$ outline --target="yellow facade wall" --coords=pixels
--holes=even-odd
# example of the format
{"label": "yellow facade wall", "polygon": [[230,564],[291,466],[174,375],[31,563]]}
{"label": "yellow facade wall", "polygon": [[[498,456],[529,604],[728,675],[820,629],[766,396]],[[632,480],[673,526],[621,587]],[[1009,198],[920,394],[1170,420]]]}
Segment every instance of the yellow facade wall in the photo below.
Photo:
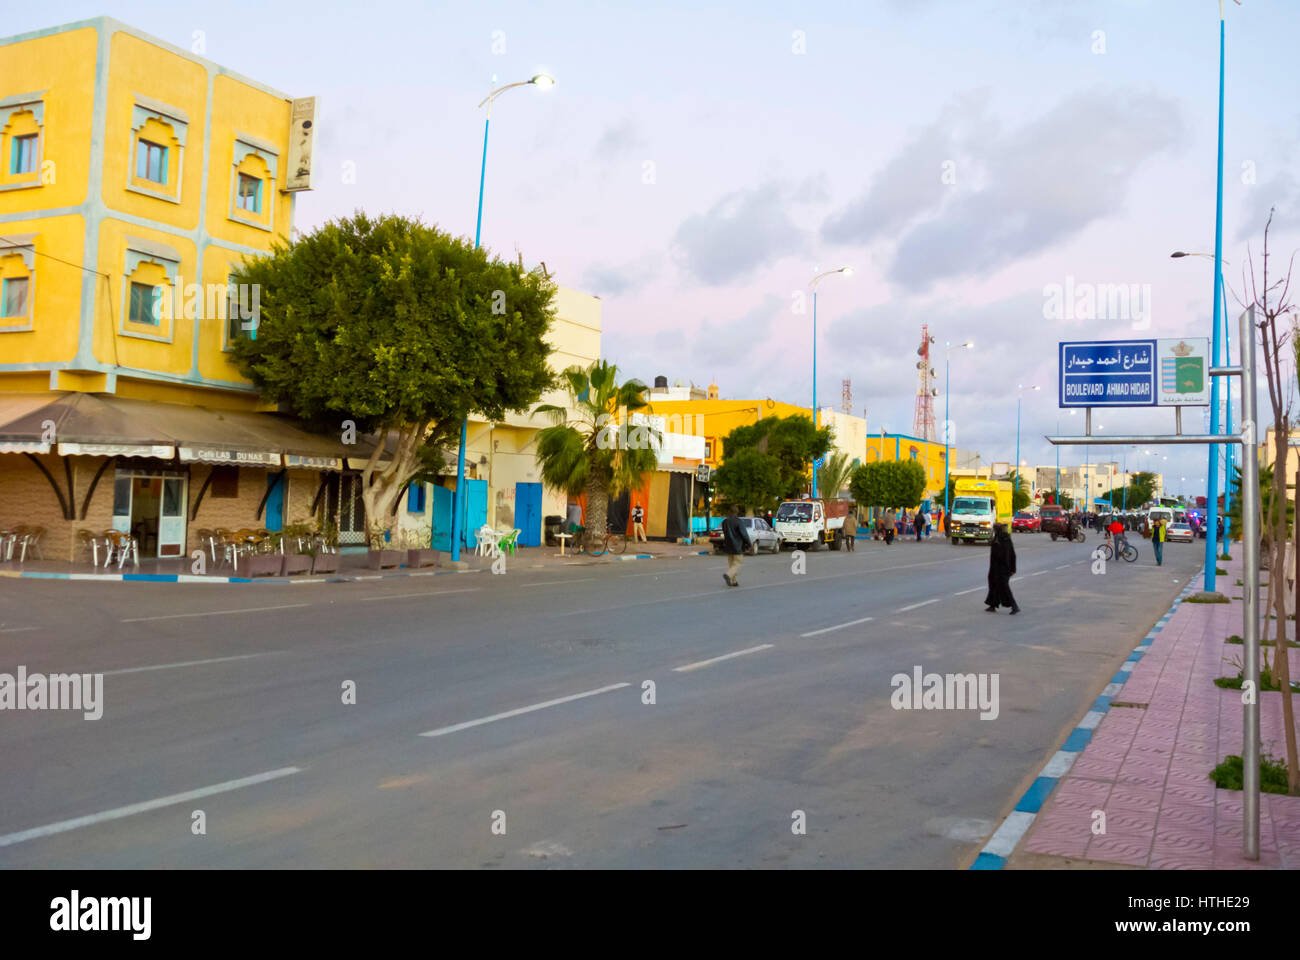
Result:
{"label": "yellow facade wall", "polygon": [[707,399],[703,400],[652,400],[646,412],[653,415],[680,418],[682,433],[706,436],[706,453],[705,462],[715,467],[722,463],[722,439],[738,427],[752,425],[762,417],[777,416],[786,417],[800,415],[811,419],[811,410],[770,399],[752,400],[736,400]]}
{"label": "yellow facade wall", "polygon": [[[0,319],[0,363],[68,362],[76,356],[83,272],[76,266],[81,260],[84,244],[84,219],[75,213],[66,215],[0,223],[0,239],[32,235],[33,267],[31,271],[30,330],[5,329],[6,325],[19,326]],[[0,374],[0,389],[25,389],[8,382],[13,375]],[[40,389],[48,388],[47,373]],[[0,192],[0,201],[7,196]],[[25,194],[31,191],[16,191]]]}

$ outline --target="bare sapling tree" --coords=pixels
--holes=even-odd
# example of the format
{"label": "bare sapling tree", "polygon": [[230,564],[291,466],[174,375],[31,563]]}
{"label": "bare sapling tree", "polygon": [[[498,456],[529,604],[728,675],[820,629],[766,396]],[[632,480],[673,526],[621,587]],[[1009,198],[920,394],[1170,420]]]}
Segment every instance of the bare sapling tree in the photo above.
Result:
{"label": "bare sapling tree", "polygon": [[[1283,349],[1295,360],[1296,308],[1288,298],[1295,257],[1293,253],[1285,274],[1279,278],[1270,279],[1269,231],[1273,217],[1272,210],[1265,227],[1259,278],[1249,247],[1241,281],[1248,300],[1240,303],[1246,309],[1255,307],[1255,323],[1261,346],[1273,419],[1272,482],[1263,516],[1267,526],[1261,525],[1262,539],[1266,542],[1269,577],[1269,594],[1277,625],[1272,674],[1281,692],[1286,749],[1288,792],[1293,795],[1300,794],[1300,764],[1297,759],[1297,743],[1289,665],[1285,583],[1288,534],[1287,513],[1287,467],[1292,415],[1290,374],[1283,362]],[[1243,456],[1259,456],[1259,448],[1256,440],[1243,448]]]}

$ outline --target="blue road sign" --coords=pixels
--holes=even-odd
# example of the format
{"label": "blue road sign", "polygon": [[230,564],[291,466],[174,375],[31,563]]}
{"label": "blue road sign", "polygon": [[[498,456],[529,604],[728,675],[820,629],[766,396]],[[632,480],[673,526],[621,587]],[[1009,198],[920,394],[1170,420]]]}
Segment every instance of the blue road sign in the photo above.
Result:
{"label": "blue road sign", "polygon": [[1059,343],[1060,374],[1059,383],[1059,406],[1066,407],[1152,406],[1157,404],[1157,385],[1156,340],[1139,340],[1064,342]]}
{"label": "blue road sign", "polygon": [[1208,338],[1160,338],[1162,339],[1064,342],[1059,344],[1059,406],[1064,407],[1201,406],[1209,404]]}

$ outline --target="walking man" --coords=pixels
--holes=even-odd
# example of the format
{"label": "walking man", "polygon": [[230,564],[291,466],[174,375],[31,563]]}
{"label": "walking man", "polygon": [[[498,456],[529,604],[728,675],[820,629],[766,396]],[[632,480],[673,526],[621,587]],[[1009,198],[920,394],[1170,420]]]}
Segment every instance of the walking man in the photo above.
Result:
{"label": "walking man", "polygon": [[1152,526],[1151,537],[1153,550],[1158,566],[1162,565],[1163,551],[1163,544],[1165,540],[1166,526],[1165,521],[1161,518],[1157,518]]}
{"label": "walking man", "polygon": [[730,515],[723,521],[722,527],[724,551],[728,554],[727,570],[723,573],[724,581],[731,587],[738,587],[738,573],[743,561],[744,552],[750,547],[748,528],[740,521],[740,505],[736,504],[732,506]]}
{"label": "walking man", "polygon": [[896,523],[893,509],[891,508],[885,511],[884,520],[884,529],[885,541],[887,545],[892,545],[896,532]]}
{"label": "walking man", "polygon": [[643,524],[644,518],[644,513],[641,505],[638,503],[633,506],[632,516],[634,532],[634,542],[648,542]]}
{"label": "walking man", "polygon": [[986,612],[996,613],[999,606],[1009,606],[1011,615],[1017,614],[1020,610],[1010,589],[1010,578],[1016,574],[1016,557],[1013,543],[1005,525],[1000,523],[994,523],[994,538],[990,548],[990,564],[988,576],[989,591],[986,597]]}
{"label": "walking man", "polygon": [[920,544],[924,534],[927,521],[919,506],[913,520],[913,524],[915,535],[915,541]]}
{"label": "walking man", "polygon": [[845,542],[846,548],[849,552],[853,552],[855,548],[855,538],[857,530],[857,524],[855,510],[851,509],[845,517],[842,530]]}

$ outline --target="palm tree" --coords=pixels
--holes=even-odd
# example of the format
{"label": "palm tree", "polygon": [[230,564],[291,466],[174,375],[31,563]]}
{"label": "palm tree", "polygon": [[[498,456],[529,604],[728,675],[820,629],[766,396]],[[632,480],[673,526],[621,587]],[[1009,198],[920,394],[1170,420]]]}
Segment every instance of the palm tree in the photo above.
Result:
{"label": "palm tree", "polygon": [[817,478],[818,482],[818,487],[823,497],[830,499],[838,498],[841,492],[848,484],[853,468],[850,464],[847,452],[837,451],[831,455],[824,466],[818,470]]}
{"label": "palm tree", "polygon": [[641,426],[629,427],[625,417],[647,406],[644,394],[648,386],[634,379],[619,385],[616,366],[599,359],[587,367],[573,366],[563,372],[560,380],[569,397],[568,407],[548,404],[539,405],[533,412],[546,416],[555,424],[538,431],[536,460],[544,483],[572,495],[587,493],[587,529],[603,535],[606,528],[608,498],[640,485],[643,476],[656,468],[661,437],[658,431]]}

